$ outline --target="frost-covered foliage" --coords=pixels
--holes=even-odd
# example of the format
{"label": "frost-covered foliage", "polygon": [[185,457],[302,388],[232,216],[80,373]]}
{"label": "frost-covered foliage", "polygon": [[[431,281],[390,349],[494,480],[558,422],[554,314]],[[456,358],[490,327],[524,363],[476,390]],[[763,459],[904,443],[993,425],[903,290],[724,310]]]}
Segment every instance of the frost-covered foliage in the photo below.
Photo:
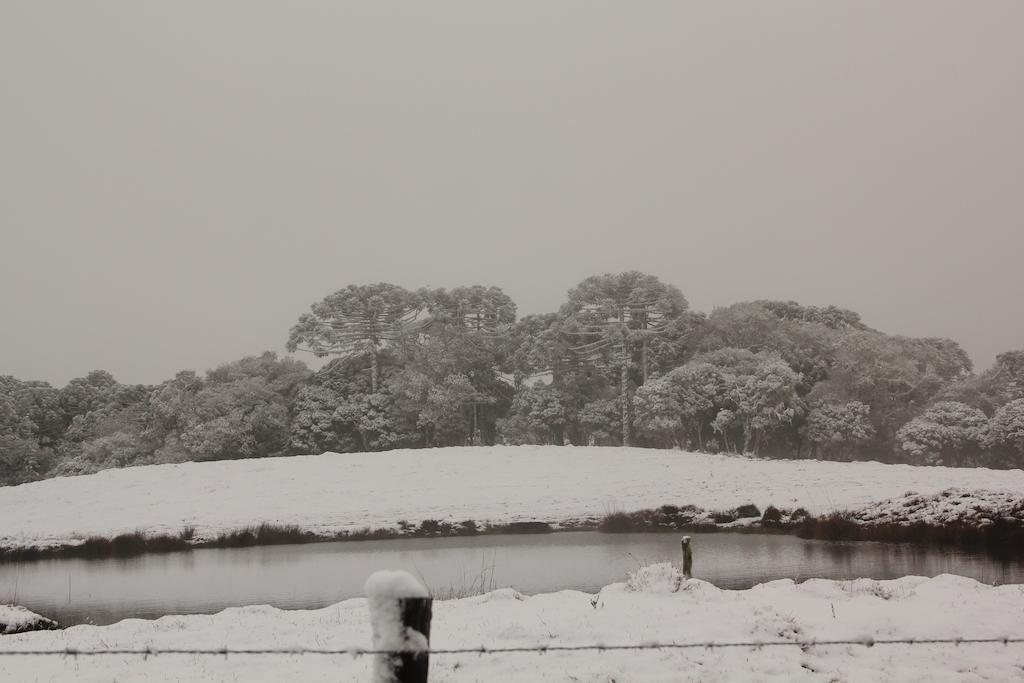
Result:
{"label": "frost-covered foliage", "polygon": [[204,373],[185,371],[155,386],[123,384],[108,372],[98,369],[59,387],[0,375],[0,485],[126,466],[337,451],[344,452],[482,444],[632,445],[791,457],[1019,467],[1024,463],[1019,437],[1019,403],[1024,397],[1024,350],[1001,353],[992,368],[975,376],[968,355],[951,339],[893,337],[868,327],[853,310],[775,301],[740,302],[705,314],[691,311],[679,289],[649,274],[633,271],[588,277],[569,291],[559,311],[516,319],[515,303],[497,287],[475,286],[412,291],[386,283],[346,286],[314,304],[292,329],[286,347],[336,357],[314,373],[301,362],[269,353],[247,357]]}
{"label": "frost-covered foliage", "polygon": [[351,436],[340,429],[335,417],[336,410],[342,401],[336,393],[324,386],[308,385],[300,388],[297,393],[291,422],[289,426],[289,449],[298,453],[317,453],[327,451],[342,452],[353,448],[355,443]]}
{"label": "frost-covered foliage", "polygon": [[716,309],[708,316],[701,342],[701,350],[712,351],[725,348],[737,348],[755,352],[774,352],[802,376],[798,391],[803,396],[818,382],[826,378],[835,358],[837,329],[861,329],[856,326],[841,325],[836,321],[836,328],[823,323],[824,316],[813,312],[813,307],[804,309],[794,302],[746,302]]}
{"label": "frost-covered foliage", "polygon": [[334,416],[335,422],[359,437],[359,450],[368,451],[383,450],[400,447],[414,438],[406,429],[399,416],[393,395],[383,392],[353,395],[342,401],[335,410]]}
{"label": "frost-covered foliage", "polygon": [[1007,466],[1014,467],[1024,467],[1024,399],[1018,399],[1008,403],[1000,408],[990,421],[987,437],[987,445],[993,449],[995,457],[1002,459]]}
{"label": "frost-covered foliage", "polygon": [[[20,412],[12,396],[0,393],[0,483],[20,483],[37,477],[42,453],[37,443],[33,438],[33,425],[30,419]],[[0,377],[0,381],[8,378]]]}
{"label": "frost-covered foliage", "polygon": [[588,436],[588,445],[616,445],[621,441],[622,427],[622,402],[617,398],[595,400],[587,404],[580,410],[579,419],[584,431]]}
{"label": "frost-covered foliage", "polygon": [[[181,372],[173,379],[158,386],[122,385],[107,372],[96,371],[68,383],[63,389],[55,390],[41,383],[4,382],[0,391],[0,437],[6,444],[0,451],[0,463],[9,463],[8,472],[0,472],[0,482],[14,483],[43,476],[87,474],[114,467],[195,460],[253,457],[282,453],[287,446],[288,426],[296,389],[310,374],[303,363],[267,353],[217,367],[203,378],[192,372]],[[4,427],[6,408],[15,404],[20,426],[19,431]]]}
{"label": "frost-covered foliage", "polygon": [[838,330],[857,329],[861,330],[866,329],[859,314],[853,311],[833,306],[820,307],[812,306],[803,306],[794,301],[759,301],[756,302],[782,319],[821,324],[829,328]]}
{"label": "frost-covered foliage", "polygon": [[189,399],[187,412],[183,416],[184,427],[180,433],[181,444],[196,460],[260,457],[281,453],[287,446],[291,407],[296,392],[309,373],[304,365],[289,359],[278,359],[275,354],[269,353],[222,366],[208,373],[206,380]]}
{"label": "frost-covered foliage", "polygon": [[776,354],[769,352],[754,353],[745,349],[727,348],[700,355],[693,361],[640,387],[636,394],[636,424],[640,432],[664,444],[678,446],[689,444],[704,445],[704,435],[713,431],[721,436],[728,450],[758,453],[783,426],[792,426],[803,413],[803,403],[796,391],[801,377]]}
{"label": "frost-covered foliage", "polygon": [[691,444],[703,449],[705,429],[716,414],[716,408],[725,404],[725,394],[730,378],[712,363],[690,362],[640,387],[636,394],[636,424],[639,431],[660,441],[678,447]]}
{"label": "frost-covered foliage", "polygon": [[685,581],[683,574],[670,562],[664,562],[656,564],[647,565],[630,572],[625,586],[627,591],[634,592],[659,593],[671,593],[678,592]]}
{"label": "frost-covered foliage", "polygon": [[422,296],[408,291],[399,286],[385,283],[364,286],[350,285],[329,295],[311,306],[311,312],[300,316],[299,321],[291,330],[287,345],[289,352],[303,348],[321,357],[333,354],[351,357],[367,356],[369,360],[371,391],[376,392],[379,387],[379,362],[384,349],[398,342],[407,334],[415,333],[417,318],[425,306]]}
{"label": "frost-covered foliage", "polygon": [[652,380],[638,389],[634,397],[634,405],[635,413],[634,422],[639,433],[653,438],[656,443],[679,447],[683,446],[686,429],[686,408],[681,403],[673,381],[667,376]]}
{"label": "frost-covered foliage", "polygon": [[945,387],[939,395],[939,400],[950,400],[965,403],[981,410],[991,417],[999,408],[1013,401],[1024,399],[1024,351],[1008,351],[997,356],[993,367],[977,375],[970,375]]}
{"label": "frost-covered foliage", "polygon": [[897,440],[912,462],[919,464],[946,465],[977,465],[988,434],[988,419],[981,410],[956,402],[939,402],[902,427],[897,433]]}
{"label": "frost-covered foliage", "polygon": [[765,439],[784,424],[792,424],[795,418],[803,413],[803,406],[795,390],[801,376],[781,360],[765,359],[752,373],[736,376],[732,383],[729,393],[736,419],[743,429],[743,452],[758,452]]}
{"label": "frost-covered foliage", "polygon": [[475,389],[469,377],[459,374],[450,374],[437,383],[431,382],[418,414],[417,424],[419,428],[432,435],[434,442],[451,443],[467,437],[467,413],[472,411],[473,406],[485,405],[490,402],[489,396]]}
{"label": "frost-covered foliage", "polygon": [[60,474],[84,474],[112,467],[123,467],[142,462],[147,454],[139,435],[130,432],[118,431],[111,434],[97,437],[82,444],[81,451],[75,459],[63,462],[56,472]]}
{"label": "frost-covered foliage", "polygon": [[714,366],[720,371],[722,380],[715,402],[717,412],[710,425],[723,439],[727,449],[759,453],[763,445],[784,425],[792,426],[795,419],[804,413],[803,402],[796,391],[801,377],[777,355],[771,352],[754,353],[744,349],[727,348],[697,356],[697,361]]}
{"label": "frost-covered foliage", "polygon": [[512,403],[509,416],[499,421],[499,433],[503,441],[517,445],[522,444],[563,445],[569,410],[565,398],[559,391],[547,386],[528,387],[517,393]]}
{"label": "frost-covered foliage", "polygon": [[[686,314],[689,304],[680,290],[652,275],[636,271],[598,275],[586,278],[568,292],[567,300],[560,309],[567,330],[576,340],[571,350],[578,359],[593,363],[607,373],[615,388],[615,395],[620,413],[618,429],[619,441],[622,445],[632,445],[633,397],[634,379],[630,376],[635,363],[639,360],[641,383],[648,377],[649,361],[646,353],[651,337],[676,330],[675,324]],[[590,430],[590,440],[605,440],[594,430]]]}
{"label": "frost-covered foliage", "polygon": [[1,434],[0,439],[0,484],[16,484],[38,479],[46,473],[54,456],[52,452],[39,447],[34,441],[9,434]]}
{"label": "frost-covered foliage", "polygon": [[859,448],[868,443],[875,436],[875,430],[870,420],[870,406],[857,401],[838,404],[821,402],[814,405],[808,414],[804,429],[805,438],[812,444],[813,453],[819,457],[845,460],[856,454]]}

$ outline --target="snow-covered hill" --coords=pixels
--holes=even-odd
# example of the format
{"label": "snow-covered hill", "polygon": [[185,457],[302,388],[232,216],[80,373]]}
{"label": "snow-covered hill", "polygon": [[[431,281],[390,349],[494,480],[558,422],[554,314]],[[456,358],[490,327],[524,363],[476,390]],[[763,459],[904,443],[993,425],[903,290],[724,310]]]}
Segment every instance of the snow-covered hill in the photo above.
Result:
{"label": "snow-covered hill", "polygon": [[401,520],[417,523],[425,519],[503,523],[528,520],[556,522],[670,504],[692,504],[708,509],[723,509],[746,503],[806,508],[814,513],[857,508],[913,490],[924,495],[954,486],[1024,493],[1024,472],[798,460],[761,460],[663,450],[620,448],[527,447],[477,447],[356,454],[337,454],[140,467],[107,471],[88,476],[54,479],[0,489],[0,546],[19,546],[73,543],[89,535],[112,536],[124,532],[176,533],[186,526],[195,527],[197,539],[259,523],[294,524],[322,534],[368,527],[394,527]]}

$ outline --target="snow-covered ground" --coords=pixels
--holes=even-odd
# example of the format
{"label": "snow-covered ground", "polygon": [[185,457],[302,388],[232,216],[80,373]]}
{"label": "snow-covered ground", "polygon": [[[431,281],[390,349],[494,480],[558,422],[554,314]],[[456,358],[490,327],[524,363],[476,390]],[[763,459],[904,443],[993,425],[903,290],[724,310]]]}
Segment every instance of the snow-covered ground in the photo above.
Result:
{"label": "snow-covered ground", "polygon": [[529,520],[559,522],[669,504],[692,504],[707,509],[727,509],[745,503],[786,508],[802,506],[814,513],[856,508],[912,490],[925,495],[954,486],[1024,493],[1024,472],[799,460],[762,460],[664,450],[616,448],[530,447],[526,446],[408,450],[363,454],[340,454],[139,467],[106,471],[90,476],[53,479],[0,489],[0,545],[17,546],[74,543],[89,535],[112,536],[124,532],[177,533],[185,526],[193,526],[199,539],[259,523],[295,524],[320,534],[371,527],[394,527],[401,519],[416,523],[426,519],[504,523]]}
{"label": "snow-covered ground", "polygon": [[951,488],[938,493],[925,495],[912,493],[896,498],[871,504],[857,511],[852,519],[865,524],[884,524],[891,523],[902,524],[925,523],[933,525],[964,524],[972,526],[985,526],[1000,520],[1024,524],[1024,496],[1008,492],[986,491],[974,491],[961,488]]}
{"label": "snow-covered ground", "polygon": [[[931,579],[908,577],[892,581],[776,581],[745,591],[723,591],[697,579],[683,584],[677,593],[656,582],[646,592],[630,592],[623,583],[606,587],[596,597],[571,590],[525,598],[508,588],[477,597],[435,603],[431,646],[443,648],[713,641],[1011,637],[1024,635],[1024,587],[1017,585],[991,587],[968,579],[946,575]],[[719,649],[436,655],[431,660],[431,681],[584,681],[599,682],[704,681],[1007,681],[1024,679],[1024,645],[941,645],[772,647],[760,649]],[[24,648],[300,648],[367,648],[372,643],[366,599],[353,599],[316,611],[284,611],[262,606],[230,609],[215,615],[169,616],[153,621],[128,620],[107,627],[83,626],[0,638],[0,650]],[[372,657],[332,656],[201,656],[189,655],[70,657],[0,657],[0,681],[368,681]]]}
{"label": "snow-covered ground", "polygon": [[55,628],[57,624],[50,619],[41,616],[21,606],[0,604],[0,634],[10,634],[19,633],[24,631]]}

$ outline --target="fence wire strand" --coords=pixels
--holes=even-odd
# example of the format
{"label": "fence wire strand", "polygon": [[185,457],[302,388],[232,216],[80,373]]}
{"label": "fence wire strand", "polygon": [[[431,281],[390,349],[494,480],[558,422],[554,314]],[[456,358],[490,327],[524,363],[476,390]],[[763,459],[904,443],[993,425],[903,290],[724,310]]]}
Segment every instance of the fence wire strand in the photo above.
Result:
{"label": "fence wire strand", "polygon": [[1024,637],[958,638],[914,638],[876,639],[867,637],[858,639],[751,641],[668,642],[664,643],[551,645],[516,646],[496,647],[434,648],[419,650],[395,650],[354,647],[342,648],[162,648],[38,649],[0,649],[0,656],[57,656],[70,657],[111,655],[132,656],[185,655],[208,656],[255,655],[302,656],[306,655],[349,656],[355,657],[374,655],[396,656],[413,652],[433,655],[481,655],[589,651],[623,651],[746,648],[754,650],[769,647],[795,647],[808,648],[845,645],[862,647],[908,645],[948,645],[955,646],[988,644],[1007,645],[1024,643]]}

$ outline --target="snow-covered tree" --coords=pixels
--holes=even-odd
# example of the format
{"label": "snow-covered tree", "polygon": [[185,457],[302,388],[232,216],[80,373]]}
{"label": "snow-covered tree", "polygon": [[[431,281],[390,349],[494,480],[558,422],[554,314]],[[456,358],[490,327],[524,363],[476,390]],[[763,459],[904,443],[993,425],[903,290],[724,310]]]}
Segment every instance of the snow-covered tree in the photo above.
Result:
{"label": "snow-covered tree", "polygon": [[161,405],[178,406],[186,412],[175,417],[175,432],[193,459],[204,460],[261,457],[284,454],[289,442],[290,407],[298,387],[309,377],[309,372],[302,363],[289,359],[279,359],[274,353],[268,352],[258,356],[248,357],[219,367],[209,372],[201,385],[191,384],[193,378],[182,376],[176,386],[165,387],[159,394]]}
{"label": "snow-covered tree", "polygon": [[20,437],[9,434],[0,434],[0,485],[13,485],[35,480],[43,476],[49,468],[53,457],[51,452],[40,447],[33,439]]}
{"label": "snow-covered tree", "polygon": [[46,470],[50,454],[38,445],[33,433],[33,424],[29,418],[19,413],[15,402],[11,396],[0,393],[0,485],[17,484],[39,478]]}
{"label": "snow-covered tree", "polygon": [[657,445],[669,445],[681,448],[685,441],[684,408],[679,404],[677,388],[669,377],[665,376],[650,381],[638,388],[634,395],[634,424],[640,435],[653,438]]}
{"label": "snow-covered tree", "polygon": [[269,456],[281,454],[287,445],[289,418],[288,410],[281,398],[267,387],[265,381],[258,378],[250,378],[228,384],[207,386],[198,396],[198,413],[181,433],[181,441],[197,460],[232,459]]}
{"label": "snow-covered tree", "polygon": [[700,449],[704,449],[704,440],[705,428],[715,416],[717,407],[727,403],[729,380],[720,368],[710,363],[694,361],[670,372],[667,376],[677,389],[677,400],[682,410],[682,417]]}
{"label": "snow-covered tree", "polygon": [[507,417],[499,421],[499,434],[504,441],[511,444],[544,444],[563,445],[568,414],[566,397],[558,390],[550,386],[541,385],[534,387],[522,387],[516,394]]}
{"label": "snow-covered tree", "polygon": [[720,397],[715,401],[716,415],[711,425],[714,431],[721,434],[728,448],[739,446],[743,452],[760,453],[766,442],[783,426],[792,426],[795,419],[804,413],[803,402],[796,389],[802,377],[773,352],[754,353],[746,349],[726,348],[697,356],[693,362],[714,365],[721,374]]}
{"label": "snow-covered tree", "polygon": [[473,425],[471,421],[475,406],[489,403],[492,399],[476,389],[466,375],[452,374],[444,378],[441,382],[433,383],[426,392],[426,399],[418,415],[417,426],[428,431],[431,443],[440,443],[450,445],[460,445],[469,443],[473,438],[473,430],[479,429],[479,425]]}
{"label": "snow-covered tree", "polygon": [[386,385],[386,390],[394,395],[397,407],[413,425],[418,425],[421,443],[431,446],[464,445],[468,443],[493,443],[497,421],[506,411],[513,394],[513,387],[503,379],[499,371],[507,352],[504,330],[489,331],[484,328],[466,324],[462,316],[452,318],[446,315],[432,323],[418,339],[402,345],[399,350],[402,367]]}
{"label": "snow-covered tree", "polygon": [[991,417],[1001,407],[1014,400],[1024,398],[1024,351],[1008,351],[997,355],[993,366],[980,374],[967,376],[950,384],[938,395],[937,400],[962,402],[982,410]]}
{"label": "snow-covered tree", "polygon": [[416,445],[417,434],[406,422],[395,404],[395,398],[393,394],[382,391],[373,393],[352,395],[346,398],[337,408],[334,414],[334,421],[352,430],[359,436],[361,445],[359,450],[366,451],[385,450]]}
{"label": "snow-covered tree", "polygon": [[553,391],[558,391],[559,401],[564,409],[564,439],[576,445],[583,445],[588,441],[578,415],[586,404],[606,397],[614,391],[606,368],[572,351],[577,342],[565,329],[573,326],[556,314],[526,316],[518,321],[511,331],[509,340],[510,352],[507,357],[505,370],[512,375],[519,390],[533,382],[547,381]]}
{"label": "snow-covered tree", "polygon": [[990,420],[986,443],[994,452],[998,464],[1010,467],[1024,467],[1024,399],[1016,399],[1001,407]]}
{"label": "snow-covered tree", "polygon": [[632,400],[630,373],[635,354],[639,352],[640,384],[645,383],[649,371],[648,348],[649,339],[663,333],[670,322],[682,316],[688,308],[688,302],[678,288],[660,281],[657,277],[636,271],[589,277],[568,292],[568,301],[562,306],[561,313],[566,322],[565,332],[575,337],[576,345],[571,348],[579,357],[603,363],[618,374],[621,441],[625,446],[631,444]]}
{"label": "snow-covered tree", "polygon": [[73,461],[64,464],[58,474],[86,474],[106,469],[125,467],[132,465],[145,463],[150,455],[137,432],[116,431],[108,435],[97,437],[82,444],[79,454]]}
{"label": "snow-covered tree", "polygon": [[760,300],[753,303],[758,304],[769,310],[781,319],[820,324],[835,330],[861,330],[866,329],[859,314],[853,311],[830,305],[825,307],[804,306],[794,301],[780,301]]}
{"label": "snow-covered tree", "polygon": [[69,420],[76,416],[108,406],[116,401],[116,395],[120,386],[113,376],[108,372],[103,370],[96,370],[88,373],[85,377],[72,379],[59,393],[59,401],[63,411]]}
{"label": "snow-covered tree", "polygon": [[344,399],[330,388],[320,385],[305,385],[298,390],[292,409],[292,417],[289,427],[289,450],[293,453],[318,453],[326,451],[343,452],[355,450],[357,445],[348,432],[335,422],[335,411]]}
{"label": "snow-covered tree", "polygon": [[962,403],[946,401],[933,404],[921,415],[913,419],[898,430],[896,438],[900,448],[914,464],[921,464],[956,466],[976,466],[988,437],[988,419],[982,411]]}
{"label": "snow-covered tree", "polygon": [[847,332],[840,338],[835,359],[827,379],[815,385],[809,395],[811,400],[839,403],[858,401],[868,405],[876,436],[872,445],[876,453],[890,453],[898,451],[901,447],[896,435],[897,430],[917,415],[921,406],[930,405],[944,388],[969,376],[971,363],[965,352],[956,343],[946,339],[923,339],[889,336],[873,330]]}
{"label": "snow-covered tree", "polygon": [[802,414],[803,407],[796,390],[801,376],[780,359],[764,359],[751,374],[735,376],[728,391],[736,419],[743,427],[743,452],[759,453],[766,438],[783,424],[792,424],[795,418]]}
{"label": "snow-covered tree", "polygon": [[60,392],[46,382],[32,381],[21,381],[9,376],[0,377],[0,395],[6,395],[12,403],[12,410],[22,419],[27,419],[31,424],[31,435],[42,448],[55,448],[63,438],[69,420],[60,403]]}
{"label": "snow-covered tree", "polygon": [[727,389],[730,379],[721,369],[710,363],[694,361],[682,366],[640,387],[635,394],[635,424],[640,433],[679,447],[691,442],[703,450],[705,429],[716,416],[716,407],[726,405],[728,401]]}
{"label": "snow-covered tree", "polygon": [[30,420],[19,412],[13,398],[0,392],[0,435],[5,436],[11,436],[24,439],[30,439],[32,435],[33,426]]}
{"label": "snow-covered tree", "polygon": [[995,363],[992,370],[996,380],[1008,401],[1024,398],[1024,349],[1023,350],[1009,351],[997,355]]}
{"label": "snow-covered tree", "polygon": [[620,421],[622,415],[621,400],[617,397],[594,400],[588,403],[580,410],[579,418],[586,445],[614,445],[621,444],[622,425]]}
{"label": "snow-covered tree", "polygon": [[812,446],[813,456],[825,459],[848,459],[856,453],[858,449],[869,443],[874,436],[874,428],[870,420],[870,407],[858,401],[852,401],[840,404],[821,402],[815,404],[808,413],[803,435]]}
{"label": "snow-covered tree", "polygon": [[715,309],[709,316],[700,333],[700,347],[706,350],[729,348],[744,349],[755,353],[774,352],[803,377],[797,391],[805,396],[814,384],[826,378],[835,359],[836,346],[840,333],[825,324],[798,317],[783,317],[767,307],[770,302],[744,302]]}
{"label": "snow-covered tree", "polygon": [[725,450],[730,451],[735,450],[734,443],[730,438],[730,434],[740,423],[735,412],[727,408],[719,410],[710,425],[714,432],[721,436]]}
{"label": "snow-covered tree", "polygon": [[426,304],[420,295],[393,284],[379,283],[365,286],[352,285],[333,293],[311,306],[311,313],[302,315],[290,332],[286,347],[289,351],[306,350],[321,358],[331,355],[368,357],[372,392],[378,392],[380,358],[385,348],[422,329],[424,321],[421,315]]}
{"label": "snow-covered tree", "polygon": [[433,321],[447,325],[456,326],[477,333],[495,335],[507,330],[516,322],[516,304],[499,287],[467,286],[450,289],[422,290],[419,295],[427,308]]}

